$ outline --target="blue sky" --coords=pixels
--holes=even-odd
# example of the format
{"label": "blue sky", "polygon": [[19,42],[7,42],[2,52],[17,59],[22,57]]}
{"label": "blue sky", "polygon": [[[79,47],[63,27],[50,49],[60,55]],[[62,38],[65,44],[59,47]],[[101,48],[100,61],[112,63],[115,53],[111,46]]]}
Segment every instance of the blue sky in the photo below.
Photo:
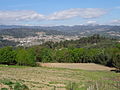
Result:
{"label": "blue sky", "polygon": [[72,25],[89,24],[107,24],[120,25],[120,0],[0,0],[0,24],[4,24],[26,25]]}

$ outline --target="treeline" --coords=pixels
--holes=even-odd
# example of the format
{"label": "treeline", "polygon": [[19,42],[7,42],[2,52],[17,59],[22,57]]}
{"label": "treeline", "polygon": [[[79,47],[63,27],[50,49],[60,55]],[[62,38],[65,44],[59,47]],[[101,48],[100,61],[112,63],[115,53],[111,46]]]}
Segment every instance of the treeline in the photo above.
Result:
{"label": "treeline", "polygon": [[55,49],[58,48],[56,49],[61,48],[102,48],[111,47],[112,45],[112,48],[115,44],[116,43],[116,39],[111,38],[107,38],[99,35],[100,34],[95,34],[92,36],[88,37],[84,37],[77,40],[73,40],[65,41],[57,42],[55,43],[50,41],[43,44],[43,46],[46,46],[48,48]]}
{"label": "treeline", "polygon": [[113,66],[117,67],[115,68],[120,68],[120,44],[119,44],[114,48],[109,48],[103,49],[93,48],[89,49],[83,48],[71,48],[55,49],[55,50],[43,48],[36,48],[35,53],[36,51],[36,60],[39,62],[56,62],[63,63],[61,62],[66,63],[95,63],[104,65],[112,67]]}
{"label": "treeline", "polygon": [[118,47],[114,48],[99,49],[93,48],[89,49],[83,48],[70,48],[54,49],[54,50],[52,49],[38,46],[31,48],[23,49],[25,48],[17,48],[15,49],[11,47],[5,47],[0,49],[0,64],[15,65],[15,64],[20,65],[22,65],[35,66],[36,62],[48,62],[71,63],[95,63],[104,65],[109,66],[114,66],[118,68],[120,68],[120,45],[119,43]]}
{"label": "treeline", "polygon": [[1,48],[0,51],[0,64],[15,65],[15,64],[20,65],[35,66],[36,62],[35,60],[37,59],[35,58],[36,56],[33,50],[34,49],[28,48],[30,49],[18,48],[14,49],[13,47],[3,47],[5,48]]}
{"label": "treeline", "polygon": [[[115,67],[118,69],[120,69],[120,43],[116,43],[115,40],[113,40],[106,38],[98,36],[93,36],[89,37],[83,38],[82,39],[75,41],[68,41],[57,43],[57,44],[52,42],[48,42],[42,45],[38,46],[28,47],[30,48],[16,47],[18,48],[8,47],[0,48],[0,64],[5,64],[12,65],[10,64],[24,65],[35,66],[36,64],[36,62],[51,62],[68,63],[95,63],[104,65],[112,67],[114,66]],[[97,48],[100,47],[101,45],[101,48]],[[77,46],[79,45],[79,47]],[[79,41],[79,44],[78,43]]]}

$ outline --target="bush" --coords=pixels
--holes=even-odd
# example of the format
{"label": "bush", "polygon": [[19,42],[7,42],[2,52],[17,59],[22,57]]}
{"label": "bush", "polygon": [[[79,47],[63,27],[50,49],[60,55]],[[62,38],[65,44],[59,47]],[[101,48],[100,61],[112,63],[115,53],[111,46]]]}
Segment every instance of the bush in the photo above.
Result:
{"label": "bush", "polygon": [[15,83],[14,88],[14,90],[29,90],[29,89],[26,85],[18,83]]}

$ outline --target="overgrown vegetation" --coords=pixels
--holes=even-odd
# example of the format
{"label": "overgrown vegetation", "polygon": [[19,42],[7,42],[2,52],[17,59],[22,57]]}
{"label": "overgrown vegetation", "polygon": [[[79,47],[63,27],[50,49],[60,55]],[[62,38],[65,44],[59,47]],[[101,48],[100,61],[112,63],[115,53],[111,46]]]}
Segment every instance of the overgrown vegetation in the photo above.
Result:
{"label": "overgrown vegetation", "polygon": [[3,64],[13,64],[22,65],[35,66],[35,63],[38,62],[57,62],[78,63],[95,63],[104,65],[112,67],[114,66],[115,67],[119,70],[120,70],[120,43],[115,42],[118,40],[102,37],[96,34],[90,37],[82,38],[78,40],[72,41],[66,41],[58,43],[50,42],[48,42],[44,44],[39,46],[35,46],[27,48],[17,47],[18,48],[6,47],[0,49],[0,63]]}
{"label": "overgrown vegetation", "polygon": [[67,84],[66,89],[67,90],[119,90],[120,88],[120,82],[119,81],[117,82],[118,81],[114,82],[110,83],[112,82],[106,82],[103,80],[99,81],[93,81],[87,82],[89,83],[84,86],[86,87],[80,87],[80,83],[71,82]]}

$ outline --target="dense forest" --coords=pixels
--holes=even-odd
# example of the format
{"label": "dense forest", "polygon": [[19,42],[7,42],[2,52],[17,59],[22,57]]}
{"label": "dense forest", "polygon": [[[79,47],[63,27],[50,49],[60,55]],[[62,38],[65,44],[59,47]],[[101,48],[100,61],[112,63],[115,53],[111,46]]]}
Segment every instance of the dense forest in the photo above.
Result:
{"label": "dense forest", "polygon": [[46,42],[45,44],[37,46],[27,47],[6,47],[0,48],[0,64],[6,64],[10,65],[13,64],[22,65],[35,66],[36,64],[36,62],[51,62],[68,63],[95,63],[100,64],[111,67],[115,67],[118,69],[120,69],[120,44],[117,39],[107,38],[101,36],[97,34],[94,35],[89,37],[80,38],[79,40],[71,41],[63,41],[59,43],[50,42]]}

